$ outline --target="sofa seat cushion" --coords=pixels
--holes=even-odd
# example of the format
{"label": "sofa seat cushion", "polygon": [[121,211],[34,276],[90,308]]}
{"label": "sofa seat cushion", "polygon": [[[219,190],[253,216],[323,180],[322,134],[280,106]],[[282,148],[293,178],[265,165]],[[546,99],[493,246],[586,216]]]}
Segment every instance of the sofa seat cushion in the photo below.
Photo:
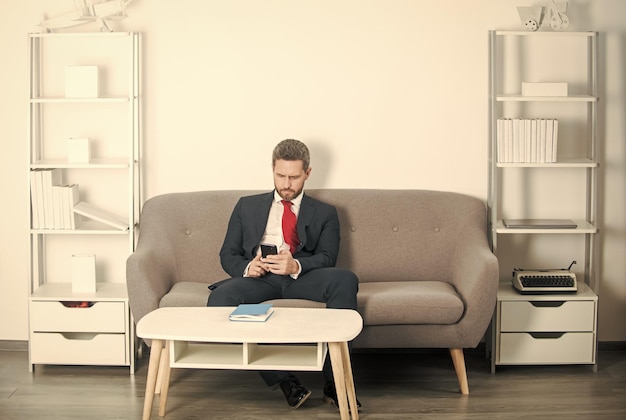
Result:
{"label": "sofa seat cushion", "polygon": [[[431,281],[407,281],[405,282],[365,282],[359,284],[358,301],[358,310],[364,320],[364,325],[408,325],[417,324],[448,325],[458,322],[464,311],[464,304],[452,286],[445,282]],[[160,301],[159,307],[193,307],[206,306],[209,294],[208,284],[199,282],[180,282],[173,285],[171,289]],[[277,299],[268,302],[280,307],[325,307],[323,303],[315,302],[301,299]]]}
{"label": "sofa seat cushion", "polygon": [[417,324],[446,325],[453,324],[459,321],[464,312],[464,305],[454,288],[448,283],[436,281],[404,281],[402,282],[365,282],[359,284],[358,301],[358,310],[363,317],[365,325],[412,325]]}
{"label": "sofa seat cushion", "polygon": [[200,282],[179,282],[174,284],[168,293],[164,295],[159,304],[159,307],[195,307],[206,306],[210,292],[208,288],[209,284]]}
{"label": "sofa seat cushion", "polygon": [[[174,284],[168,293],[160,301],[159,307],[195,307],[206,306],[210,292],[208,288],[209,284],[200,282],[179,282]],[[272,304],[277,307],[325,307],[325,303],[316,302],[303,299],[274,299],[266,302]]]}

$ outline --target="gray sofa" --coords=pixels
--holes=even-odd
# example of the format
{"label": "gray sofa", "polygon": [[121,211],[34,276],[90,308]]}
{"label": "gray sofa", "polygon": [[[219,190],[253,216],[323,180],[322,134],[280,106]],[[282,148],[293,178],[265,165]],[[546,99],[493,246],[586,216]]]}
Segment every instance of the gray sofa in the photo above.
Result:
{"label": "gray sofa", "polygon": [[[476,347],[485,333],[495,306],[498,277],[498,261],[488,247],[486,209],[482,200],[458,193],[421,190],[388,190],[328,189],[305,191],[310,195],[336,206],[341,224],[341,243],[337,266],[351,269],[359,277],[358,310],[364,319],[364,329],[353,343],[354,348],[445,348],[450,349],[462,394],[469,393],[463,349]],[[260,191],[205,191],[164,194],[147,200],[143,207],[137,249],[127,260],[127,281],[131,311],[135,322],[154,309],[165,306],[205,306],[209,295],[207,285],[228,277],[221,267],[218,256],[231,212],[239,197]],[[311,301],[281,300],[272,303],[283,306],[321,306]]]}

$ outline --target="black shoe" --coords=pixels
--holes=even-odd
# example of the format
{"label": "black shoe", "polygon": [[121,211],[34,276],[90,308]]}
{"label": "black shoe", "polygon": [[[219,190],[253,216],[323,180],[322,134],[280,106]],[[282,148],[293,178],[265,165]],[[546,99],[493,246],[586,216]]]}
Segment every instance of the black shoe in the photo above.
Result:
{"label": "black shoe", "polygon": [[289,406],[293,409],[297,409],[299,407],[308,399],[311,394],[311,392],[301,385],[297,378],[290,376],[289,378],[284,380],[280,383],[280,387],[284,394]]}
{"label": "black shoe", "polygon": [[[325,383],[323,390],[323,401],[328,404],[335,406],[339,410],[338,400],[335,385],[333,381],[329,381]],[[358,399],[356,400],[357,408],[360,412],[362,406]]]}

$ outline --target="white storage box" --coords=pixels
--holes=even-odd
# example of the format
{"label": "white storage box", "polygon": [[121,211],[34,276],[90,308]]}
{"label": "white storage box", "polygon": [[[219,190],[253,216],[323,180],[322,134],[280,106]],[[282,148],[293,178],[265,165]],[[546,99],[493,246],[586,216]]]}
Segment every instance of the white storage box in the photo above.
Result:
{"label": "white storage box", "polygon": [[69,138],[67,142],[67,157],[68,163],[89,163],[90,159],[90,143],[88,138]]}
{"label": "white storage box", "polygon": [[568,84],[564,82],[548,83],[536,83],[522,82],[522,96],[537,96],[539,97],[544,96],[557,97],[564,96],[568,96]]}
{"label": "white storage box", "polygon": [[99,95],[99,91],[98,66],[66,66],[65,75],[65,94],[66,98],[97,98]]}
{"label": "white storage box", "polygon": [[96,278],[95,259],[95,255],[72,255],[72,292],[77,293],[92,293],[96,292]]}

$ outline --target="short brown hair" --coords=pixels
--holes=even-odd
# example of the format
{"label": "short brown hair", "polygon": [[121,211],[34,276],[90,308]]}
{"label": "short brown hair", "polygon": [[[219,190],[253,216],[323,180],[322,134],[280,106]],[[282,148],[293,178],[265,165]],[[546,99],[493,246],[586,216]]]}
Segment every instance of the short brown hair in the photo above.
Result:
{"label": "short brown hair", "polygon": [[285,139],[276,145],[273,151],[272,158],[272,166],[274,166],[276,161],[281,160],[294,161],[301,160],[303,164],[303,170],[308,170],[310,163],[310,155],[309,150],[303,142],[293,139]]}

